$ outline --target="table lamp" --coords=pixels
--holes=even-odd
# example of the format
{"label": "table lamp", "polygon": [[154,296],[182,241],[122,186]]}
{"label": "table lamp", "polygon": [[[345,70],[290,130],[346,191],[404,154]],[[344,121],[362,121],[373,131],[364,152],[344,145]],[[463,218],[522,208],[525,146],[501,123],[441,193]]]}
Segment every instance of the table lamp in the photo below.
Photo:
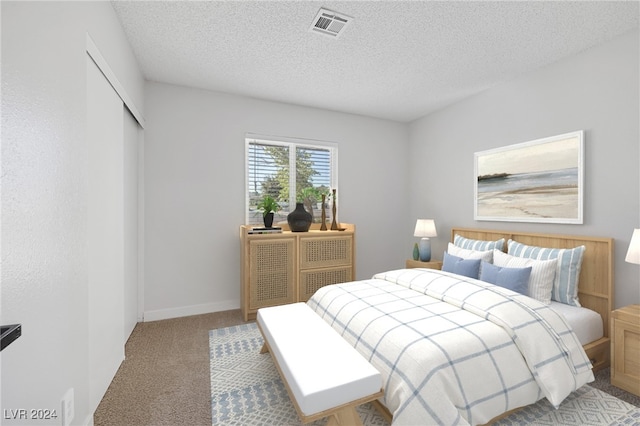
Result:
{"label": "table lamp", "polygon": [[418,219],[415,226],[414,235],[416,237],[420,237],[421,239],[419,243],[419,257],[421,261],[425,262],[429,262],[431,259],[431,246],[429,237],[436,237],[437,235],[435,224],[434,220],[426,219]]}
{"label": "table lamp", "polygon": [[640,229],[634,229],[628,250],[626,256],[625,261],[631,263],[640,264]]}

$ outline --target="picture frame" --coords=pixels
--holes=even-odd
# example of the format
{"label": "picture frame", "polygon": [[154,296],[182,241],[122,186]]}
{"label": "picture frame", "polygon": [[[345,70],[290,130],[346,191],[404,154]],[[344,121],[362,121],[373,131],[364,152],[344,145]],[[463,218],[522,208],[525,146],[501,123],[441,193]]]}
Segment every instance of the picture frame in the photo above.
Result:
{"label": "picture frame", "polygon": [[584,131],[580,130],[559,135],[474,153],[474,219],[478,221],[498,221],[579,224],[583,223],[584,163]]}

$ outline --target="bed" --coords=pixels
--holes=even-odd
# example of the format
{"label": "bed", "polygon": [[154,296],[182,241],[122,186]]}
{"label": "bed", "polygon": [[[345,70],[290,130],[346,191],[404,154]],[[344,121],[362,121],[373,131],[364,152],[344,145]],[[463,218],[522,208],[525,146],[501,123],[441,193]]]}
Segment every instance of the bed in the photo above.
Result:
{"label": "bed", "polygon": [[510,232],[462,228],[454,228],[451,235],[477,241],[512,240],[525,245],[564,249],[585,246],[578,284],[579,303],[602,320],[600,331],[590,335],[590,330],[575,333],[564,313],[531,297],[486,282],[447,271],[423,269],[401,269],[379,273],[370,279],[324,287],[315,292],[308,304],[383,374],[385,395],[378,404],[394,424],[483,424],[545,397],[556,407],[572,392],[593,379],[593,369],[607,367],[609,360],[608,316],[612,306],[613,277],[612,273],[613,239]]}
{"label": "bed", "polygon": [[451,228],[451,242],[457,234],[468,239],[487,240],[495,240],[503,238],[507,241],[511,239],[532,246],[563,248],[567,249],[584,245],[585,249],[578,282],[578,296],[581,306],[598,314],[602,321],[602,337],[583,344],[584,349],[591,360],[594,372],[610,366],[610,315],[614,306],[614,296],[613,251],[614,243],[612,238],[537,233],[515,232],[469,228]]}

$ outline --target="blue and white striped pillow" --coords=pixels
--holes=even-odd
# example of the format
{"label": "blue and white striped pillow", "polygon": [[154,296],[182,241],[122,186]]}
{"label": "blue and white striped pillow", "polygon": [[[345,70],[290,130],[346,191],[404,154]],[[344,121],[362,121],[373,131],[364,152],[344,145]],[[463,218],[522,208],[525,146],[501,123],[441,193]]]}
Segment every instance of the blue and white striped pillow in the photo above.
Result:
{"label": "blue and white striped pillow", "polygon": [[454,245],[468,250],[485,251],[489,251],[495,249],[499,250],[503,250],[503,246],[505,241],[504,238],[494,241],[490,241],[469,239],[456,234],[454,237]]}
{"label": "blue and white striped pillow", "polygon": [[570,249],[559,249],[530,246],[511,240],[508,240],[508,253],[514,256],[542,260],[557,259],[557,267],[552,292],[552,300],[574,306],[581,306],[578,299],[578,283],[585,246],[581,246]]}
{"label": "blue and white striped pillow", "polygon": [[519,268],[532,267],[528,283],[527,295],[547,305],[551,304],[551,296],[556,273],[557,259],[541,260],[510,255],[498,250],[494,250],[494,265],[500,267]]}

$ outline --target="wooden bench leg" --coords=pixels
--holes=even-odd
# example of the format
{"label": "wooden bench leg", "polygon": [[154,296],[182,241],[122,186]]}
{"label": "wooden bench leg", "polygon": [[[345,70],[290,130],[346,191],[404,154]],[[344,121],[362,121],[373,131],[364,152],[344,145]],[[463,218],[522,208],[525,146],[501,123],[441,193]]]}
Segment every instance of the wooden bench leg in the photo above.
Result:
{"label": "wooden bench leg", "polygon": [[326,425],[329,426],[363,426],[361,419],[354,406],[349,406],[337,411],[329,416]]}
{"label": "wooden bench leg", "polygon": [[263,354],[269,352],[268,344],[264,343],[260,351],[260,354]]}

